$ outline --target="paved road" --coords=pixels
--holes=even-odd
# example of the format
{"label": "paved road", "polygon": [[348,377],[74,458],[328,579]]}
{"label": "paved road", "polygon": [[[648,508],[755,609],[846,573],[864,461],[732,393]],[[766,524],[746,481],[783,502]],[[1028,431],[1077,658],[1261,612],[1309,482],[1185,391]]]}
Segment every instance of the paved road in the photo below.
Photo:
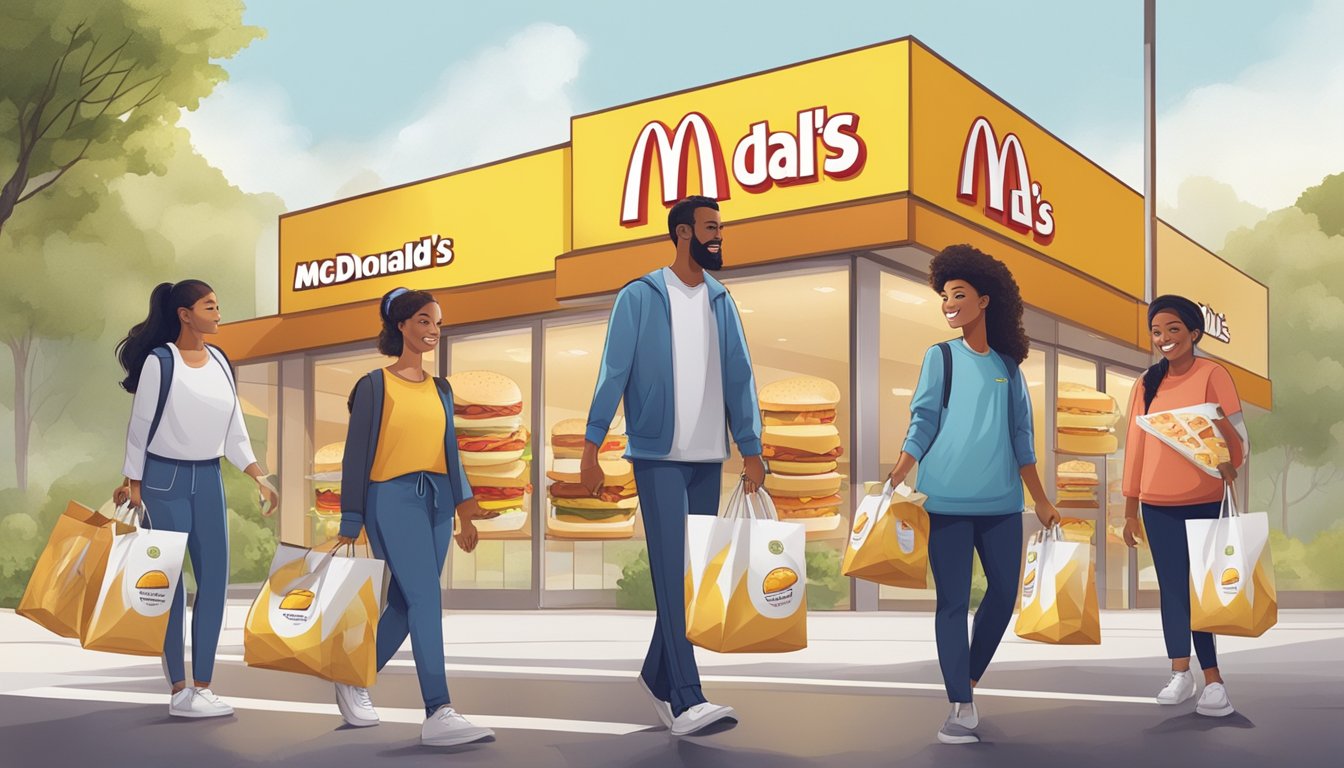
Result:
{"label": "paved road", "polygon": [[628,661],[603,664],[588,660],[572,668],[554,660],[450,658],[452,696],[462,711],[498,728],[496,741],[452,749],[423,748],[418,744],[419,692],[407,654],[386,671],[372,694],[386,721],[374,729],[344,727],[330,698],[330,685],[318,680],[247,668],[229,658],[240,649],[225,648],[214,688],[240,707],[236,717],[206,722],[169,719],[158,662],[81,670],[51,684],[50,675],[10,671],[0,677],[0,766],[213,767],[246,765],[331,766],[491,766],[800,768],[804,766],[1049,766],[1075,764],[1081,766],[1336,766],[1344,752],[1344,642],[1332,638],[1222,654],[1237,715],[1217,720],[1196,716],[1191,703],[1178,708],[1160,708],[1149,699],[1165,680],[1159,661],[1005,662],[992,669],[978,698],[984,743],[967,747],[940,746],[932,739],[946,709],[934,663],[717,666],[706,677],[709,697],[734,705],[742,716],[736,727],[703,737],[675,740],[663,730],[635,684]]}

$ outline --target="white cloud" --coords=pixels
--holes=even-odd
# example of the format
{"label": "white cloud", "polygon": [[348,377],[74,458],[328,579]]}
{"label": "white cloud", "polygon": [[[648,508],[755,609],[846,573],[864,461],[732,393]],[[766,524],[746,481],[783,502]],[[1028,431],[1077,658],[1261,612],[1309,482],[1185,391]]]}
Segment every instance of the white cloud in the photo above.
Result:
{"label": "white cloud", "polygon": [[[1271,211],[1292,204],[1305,188],[1319,183],[1326,175],[1344,170],[1344,47],[1339,46],[1338,31],[1344,28],[1344,3],[1318,0],[1287,40],[1282,53],[1247,69],[1232,82],[1211,84],[1192,90],[1172,109],[1159,115],[1157,141],[1159,202],[1174,204],[1180,184],[1190,177],[1205,176],[1230,184],[1239,199]],[[1142,137],[1138,136],[1121,140],[1081,142],[1098,148],[1093,157],[1136,189],[1142,189]],[[1161,78],[1161,53],[1158,49],[1158,74]]]}
{"label": "white cloud", "polygon": [[274,192],[293,210],[374,189],[420,179],[568,140],[569,118],[575,111],[568,89],[575,82],[588,47],[569,27],[537,23],[520,31],[501,46],[485,50],[470,61],[447,71],[414,120],[366,143],[317,141],[295,121],[287,95],[274,86],[225,84],[183,120],[198,150],[234,184],[249,192]]}

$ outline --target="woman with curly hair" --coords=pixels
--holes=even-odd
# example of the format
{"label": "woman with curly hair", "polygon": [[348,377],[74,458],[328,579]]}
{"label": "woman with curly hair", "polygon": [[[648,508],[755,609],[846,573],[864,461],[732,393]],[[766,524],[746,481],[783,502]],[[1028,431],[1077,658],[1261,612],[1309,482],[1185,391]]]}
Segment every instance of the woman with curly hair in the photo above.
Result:
{"label": "woman with curly hair", "polygon": [[[952,710],[937,736],[940,742],[954,744],[977,742],[978,716],[971,693],[986,670],[1012,616],[1023,551],[1021,516],[1024,509],[1023,483],[1030,489],[1040,522],[1047,527],[1059,522],[1059,514],[1046,496],[1036,466],[1031,404],[1020,366],[1030,347],[1022,324],[1023,306],[1018,286],[1005,264],[967,245],[953,245],[939,253],[931,263],[930,286],[940,295],[942,311],[950,327],[962,330],[962,339],[936,344],[926,352],[911,406],[910,425],[901,455],[889,476],[895,488],[918,462],[917,489],[928,497],[925,506],[930,515],[929,551],[936,592],[935,634],[940,665]],[[965,619],[969,609],[973,549],[979,554],[988,583],[968,642]]]}

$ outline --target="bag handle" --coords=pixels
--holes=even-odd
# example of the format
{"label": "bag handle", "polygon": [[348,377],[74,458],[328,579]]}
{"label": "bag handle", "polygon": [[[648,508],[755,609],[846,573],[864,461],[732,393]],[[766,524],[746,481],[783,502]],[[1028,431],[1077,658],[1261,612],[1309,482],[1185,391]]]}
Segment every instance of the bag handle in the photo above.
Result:
{"label": "bag handle", "polygon": [[[1217,546],[1217,530],[1222,525],[1224,520],[1230,521],[1241,516],[1237,503],[1235,490],[1233,484],[1224,482],[1224,493],[1219,516],[1214,527],[1210,532],[1205,548],[1205,561],[1207,565],[1213,562]],[[1237,535],[1239,549],[1239,537],[1237,527],[1229,525],[1229,539]]]}
{"label": "bag handle", "polygon": [[[743,499],[752,519],[774,521],[778,521],[778,514],[769,495],[765,492],[763,488],[758,488],[754,494],[743,494]],[[761,503],[761,509],[759,513],[752,504],[752,496],[756,496],[757,500]]]}
{"label": "bag handle", "polygon": [[140,522],[146,521],[150,523],[149,528],[153,529],[152,519],[145,504],[134,505],[128,499],[113,510],[112,520],[139,528],[143,527]]}
{"label": "bag handle", "polygon": [[[330,564],[336,552],[336,547],[325,553],[323,557],[314,565],[312,569],[303,576],[296,579],[283,589],[284,594],[298,589],[307,589],[314,585],[320,578]],[[307,555],[304,556],[305,564]]]}

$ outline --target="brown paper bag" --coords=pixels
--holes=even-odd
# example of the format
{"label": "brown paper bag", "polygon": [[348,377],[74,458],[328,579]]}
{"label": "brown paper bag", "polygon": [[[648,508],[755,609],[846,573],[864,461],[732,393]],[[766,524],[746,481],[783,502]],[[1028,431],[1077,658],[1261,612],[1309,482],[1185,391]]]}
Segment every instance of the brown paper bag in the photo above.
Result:
{"label": "brown paper bag", "polygon": [[16,612],[63,637],[78,638],[91,615],[106,566],[116,525],[113,520],[71,500],[53,528],[46,546],[38,559]]}

